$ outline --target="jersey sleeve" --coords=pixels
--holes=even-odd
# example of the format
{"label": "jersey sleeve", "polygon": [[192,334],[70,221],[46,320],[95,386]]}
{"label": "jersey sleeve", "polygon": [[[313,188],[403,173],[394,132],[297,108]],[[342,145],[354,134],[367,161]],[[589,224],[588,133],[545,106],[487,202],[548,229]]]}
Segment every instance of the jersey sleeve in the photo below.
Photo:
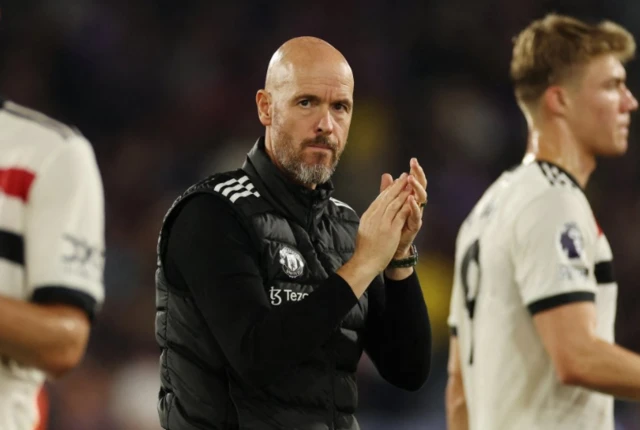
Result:
{"label": "jersey sleeve", "polygon": [[35,302],[67,304],[81,308],[92,318],[104,299],[103,276],[105,247],[104,230],[104,196],[102,182],[93,150],[88,142],[80,136],[75,136],[48,158],[37,175],[30,193],[26,214],[25,245],[26,280],[27,295]]}
{"label": "jersey sleeve", "polygon": [[519,213],[514,225],[513,259],[516,281],[524,303],[533,314],[558,306],[574,302],[595,300],[596,285],[593,271],[597,236],[597,231],[590,208],[584,199],[573,190],[562,188],[554,188],[537,197]]}

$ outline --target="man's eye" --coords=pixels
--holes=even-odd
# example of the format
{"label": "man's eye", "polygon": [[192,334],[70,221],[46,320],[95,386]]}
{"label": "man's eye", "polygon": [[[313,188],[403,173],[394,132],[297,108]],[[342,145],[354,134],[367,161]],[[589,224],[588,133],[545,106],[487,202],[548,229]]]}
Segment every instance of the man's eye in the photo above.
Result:
{"label": "man's eye", "polygon": [[303,107],[307,107],[310,106],[310,101],[308,99],[304,99],[299,102],[299,105]]}

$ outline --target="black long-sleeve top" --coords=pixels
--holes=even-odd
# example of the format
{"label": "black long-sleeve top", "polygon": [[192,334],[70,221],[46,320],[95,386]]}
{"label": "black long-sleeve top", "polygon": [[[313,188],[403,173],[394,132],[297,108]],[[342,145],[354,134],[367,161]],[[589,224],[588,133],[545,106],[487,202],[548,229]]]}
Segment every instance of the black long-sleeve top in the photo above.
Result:
{"label": "black long-sleeve top", "polygon": [[[300,301],[288,301],[281,306],[271,307],[260,274],[257,252],[248,234],[228,204],[212,195],[200,194],[184,203],[171,228],[164,262],[166,278],[175,286],[190,291],[208,326],[234,370],[257,385],[267,384],[306,357],[315,349],[327,341],[342,319],[358,301],[347,282],[336,274],[332,274],[312,293]],[[364,348],[376,366],[382,377],[394,385],[409,390],[418,390],[426,380],[429,372],[431,351],[431,332],[428,314],[417,276],[413,274],[405,280],[395,281],[379,276],[368,287],[369,306],[364,337]]]}

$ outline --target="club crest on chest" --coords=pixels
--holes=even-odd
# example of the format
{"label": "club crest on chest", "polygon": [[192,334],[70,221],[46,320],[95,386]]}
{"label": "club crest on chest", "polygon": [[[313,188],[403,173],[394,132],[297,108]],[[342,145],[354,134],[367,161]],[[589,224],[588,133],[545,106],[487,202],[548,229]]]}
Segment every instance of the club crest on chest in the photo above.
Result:
{"label": "club crest on chest", "polygon": [[285,274],[292,278],[296,278],[303,274],[305,264],[301,254],[297,251],[287,246],[283,246],[279,251],[279,261]]}

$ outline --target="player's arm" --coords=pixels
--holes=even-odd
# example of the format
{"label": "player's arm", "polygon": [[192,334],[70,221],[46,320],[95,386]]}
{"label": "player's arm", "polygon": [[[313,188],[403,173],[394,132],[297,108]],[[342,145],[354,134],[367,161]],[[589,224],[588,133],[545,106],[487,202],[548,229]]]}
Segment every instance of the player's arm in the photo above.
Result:
{"label": "player's arm", "polygon": [[82,357],[89,336],[90,326],[86,313],[80,309],[73,306],[56,304],[44,305],[21,301],[0,296],[0,355],[14,360],[23,365],[39,368],[54,377],[58,377],[75,367]]}
{"label": "player's arm", "polygon": [[640,356],[608,342],[598,336],[596,330],[597,325],[595,299],[597,286],[593,272],[597,240],[597,232],[591,215],[575,194],[564,189],[552,189],[529,204],[516,220],[514,235],[514,260],[518,285],[523,299],[533,317],[534,323],[542,342],[552,361],[559,380],[566,384],[581,386],[625,398],[640,400]]}
{"label": "player's arm", "polygon": [[461,369],[459,344],[456,335],[452,334],[450,338],[450,342],[448,366],[448,379],[445,400],[446,405],[447,427],[448,430],[468,430],[468,415]]}
{"label": "player's arm", "polygon": [[84,354],[90,330],[90,321],[103,295],[102,281],[104,249],[104,209],[102,184],[92,148],[80,137],[74,137],[50,157],[34,181],[28,195],[23,241],[24,245],[25,282],[30,296],[30,303],[0,296],[0,356],[12,359],[23,365],[36,367],[55,377],[60,376],[78,364]]}
{"label": "player's arm", "polygon": [[596,314],[594,302],[582,302],[562,306],[534,315],[534,321],[543,343],[553,362],[559,379],[565,384],[580,386],[612,395],[616,397],[640,401],[640,356],[620,346],[606,342],[596,334]]}

